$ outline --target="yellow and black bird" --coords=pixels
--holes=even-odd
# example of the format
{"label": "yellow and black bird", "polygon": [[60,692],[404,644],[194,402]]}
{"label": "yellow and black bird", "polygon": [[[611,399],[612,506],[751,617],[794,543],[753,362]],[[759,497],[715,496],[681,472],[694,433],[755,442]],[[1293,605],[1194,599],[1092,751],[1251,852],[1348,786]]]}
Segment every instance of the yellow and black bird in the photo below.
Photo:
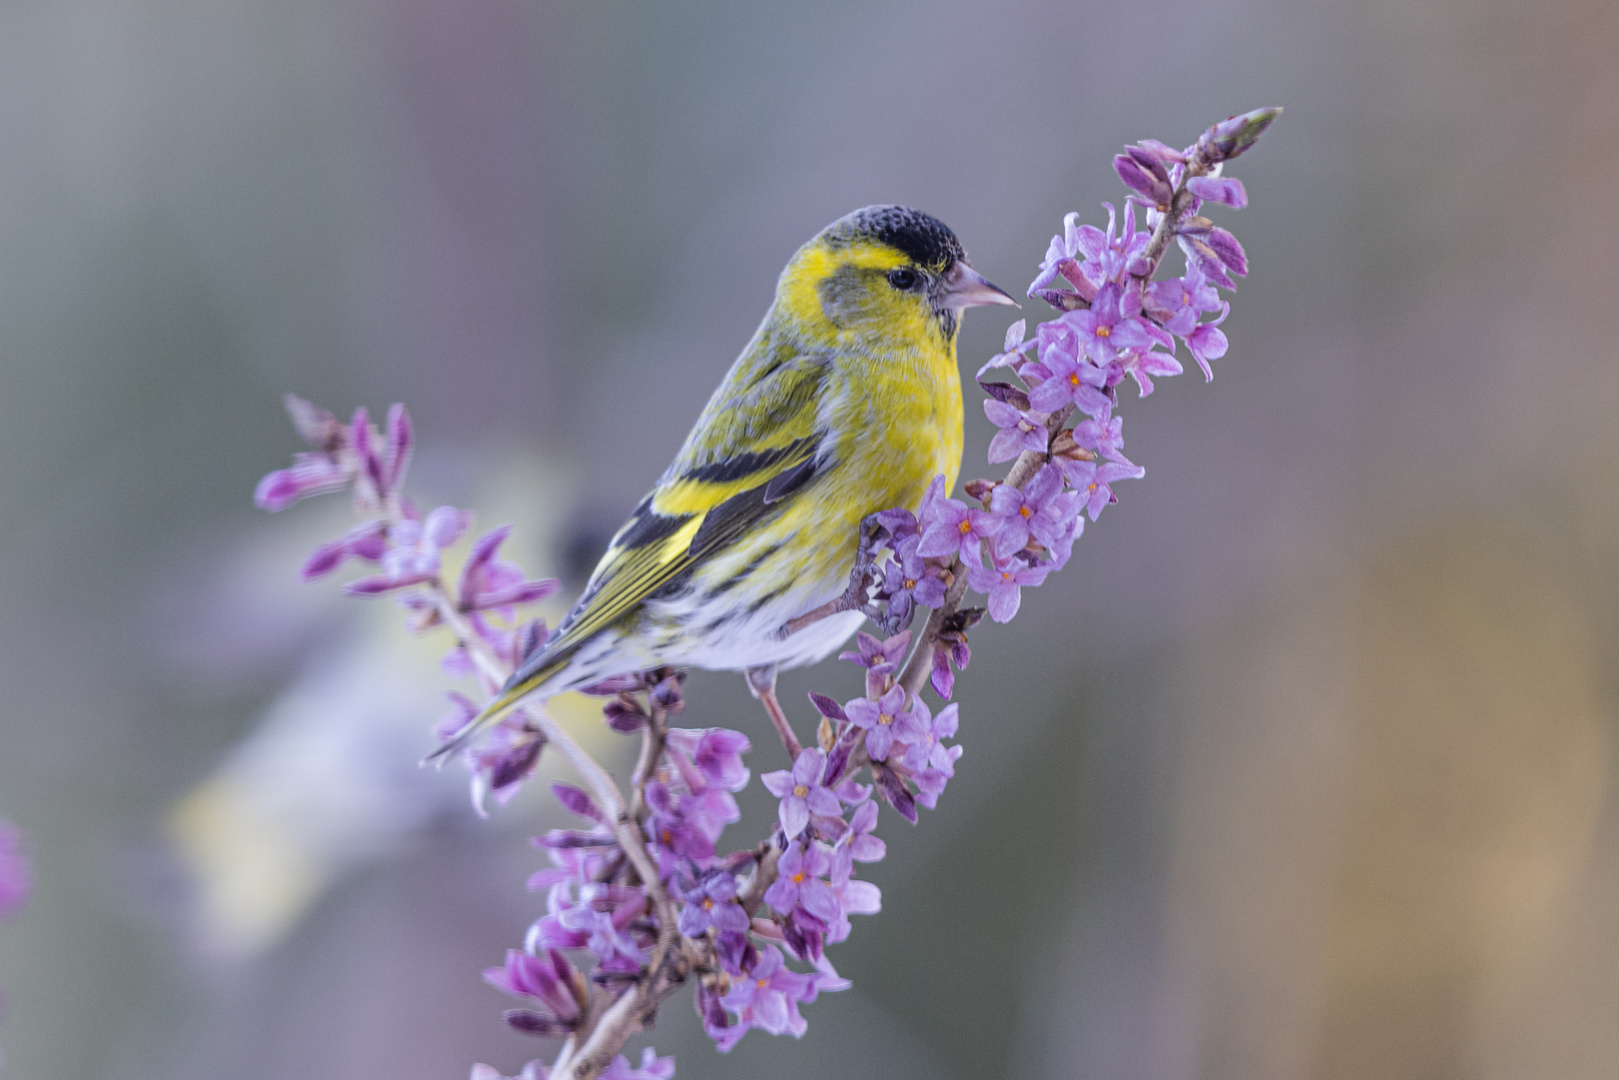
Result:
{"label": "yellow and black bird", "polygon": [[432,756],[447,756],[530,695],[547,697],[613,676],[668,665],[749,672],[749,685],[773,708],[774,671],[817,662],[853,635],[865,616],[844,610],[788,633],[787,623],[842,595],[856,558],[859,526],[868,514],[895,507],[916,508],[936,474],[953,486],[961,461],[963,409],[955,343],[961,315],[970,306],[1016,302],[973,270],[956,235],[935,217],[907,207],[880,204],[856,211],[833,223],[797,251],[780,276],[771,310],[706,405],[673,462],[615,537],[559,631],[519,669],[479,717]]}

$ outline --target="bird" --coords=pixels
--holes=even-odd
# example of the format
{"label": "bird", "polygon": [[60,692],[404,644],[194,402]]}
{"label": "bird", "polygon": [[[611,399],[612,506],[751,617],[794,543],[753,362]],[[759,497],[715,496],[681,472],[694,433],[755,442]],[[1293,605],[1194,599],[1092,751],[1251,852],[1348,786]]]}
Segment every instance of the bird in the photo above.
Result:
{"label": "bird", "polygon": [[866,616],[859,610],[838,610],[790,630],[788,623],[827,608],[845,593],[857,556],[861,523],[873,513],[901,506],[916,511],[936,475],[954,485],[962,456],[963,406],[955,342],[965,308],[1017,302],[973,269],[956,234],[934,216],[897,204],[859,208],[829,225],[798,249],[781,273],[769,311],[702,411],[671,464],[614,536],[574,606],[550,638],[526,659],[482,712],[429,757],[441,762],[530,697],[544,699],[619,675],[665,667],[741,671],[780,728],[785,723],[774,695],[775,672],[820,661],[855,633]]}

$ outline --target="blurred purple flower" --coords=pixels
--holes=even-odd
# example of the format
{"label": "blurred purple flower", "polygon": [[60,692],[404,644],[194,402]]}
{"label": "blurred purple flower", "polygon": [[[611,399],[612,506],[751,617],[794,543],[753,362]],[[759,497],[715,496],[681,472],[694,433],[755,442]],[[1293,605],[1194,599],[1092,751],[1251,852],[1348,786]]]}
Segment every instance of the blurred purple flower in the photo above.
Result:
{"label": "blurred purple flower", "polygon": [[373,489],[378,496],[386,497],[389,491],[386,481],[384,457],[385,450],[379,450],[374,440],[374,432],[370,424],[368,410],[363,406],[356,409],[349,425],[348,434],[349,444],[358,462],[359,471],[370,481]]}
{"label": "blurred purple flower", "polygon": [[314,580],[334,570],[350,556],[376,563],[387,550],[389,542],[387,524],[380,519],[363,523],[337,539],[319,546],[306,561],[301,571],[301,577],[306,582]]}
{"label": "blurred purple flower", "polygon": [[726,1050],[751,1027],[775,1034],[790,1033],[800,1038],[808,1026],[799,1013],[798,1005],[812,1002],[817,995],[817,983],[814,977],[798,973],[786,968],[781,951],[772,945],[762,950],[757,961],[746,975],[732,979],[730,990],[722,1000],[724,1006],[739,1015],[738,1031],[719,1049]]}
{"label": "blurred purple flower", "polygon": [[347,426],[331,412],[291,393],[283,395],[283,405],[297,432],[310,446],[327,453],[335,453],[346,445],[348,440]]}
{"label": "blurred purple flower", "polygon": [[958,706],[950,703],[935,716],[919,716],[920,737],[907,748],[904,763],[907,769],[915,773],[925,769],[938,769],[948,776],[953,775],[955,761],[961,756],[963,749],[959,746],[945,746],[943,740],[955,737],[959,724]]}
{"label": "blurred purple flower", "polygon": [[691,889],[686,891],[678,922],[680,933],[688,937],[700,937],[711,927],[718,933],[745,934],[749,925],[748,915],[735,900],[737,888],[734,876],[721,870],[706,876]]}
{"label": "blurred purple flower", "polygon": [[740,812],[735,799],[730,792],[716,786],[680,796],[681,813],[688,822],[712,843],[716,843],[726,826],[740,820]]}
{"label": "blurred purple flower", "polygon": [[881,911],[881,893],[878,886],[869,881],[847,878],[841,881],[834,880],[831,887],[839,907],[839,916],[830,923],[825,938],[827,943],[835,944],[846,940],[850,933],[851,927],[848,916],[852,914],[875,914]]}
{"label": "blurred purple flower", "polygon": [[519,566],[497,559],[498,549],[508,537],[512,527],[505,525],[490,531],[474,542],[462,572],[459,588],[459,604],[463,611],[502,609],[507,620],[515,618],[515,606],[543,600],[556,591],[560,583],[555,579],[529,580]]}
{"label": "blurred purple flower", "polygon": [[408,518],[397,523],[390,534],[391,547],[380,557],[382,575],[357,580],[344,587],[346,593],[357,596],[376,595],[432,580],[441,567],[440,551],[457,541],[469,522],[470,514],[452,507],[440,506],[431,511],[425,520]]}
{"label": "blurred purple flower", "polygon": [[942,793],[953,774],[940,769],[926,768],[912,774],[912,780],[918,785],[915,800],[918,804],[930,809],[936,808],[937,800]]}
{"label": "blurred purple flower", "polygon": [[882,860],[886,855],[886,843],[872,833],[878,820],[878,804],[873,801],[864,801],[854,811],[849,820],[849,828],[834,847],[832,856],[831,879],[834,886],[849,879],[852,874],[854,862],[873,862]]}
{"label": "blurred purple flower", "polygon": [[10,917],[18,913],[27,903],[33,888],[33,878],[31,864],[25,850],[21,831],[5,819],[0,819],[0,918]]}
{"label": "blurred purple flower", "polygon": [[511,995],[530,998],[546,1006],[556,1020],[570,1027],[577,1024],[582,1008],[575,979],[576,973],[566,957],[559,950],[547,949],[543,956],[535,956],[516,950],[508,950],[504,966],[486,969],[482,975],[486,982]]}
{"label": "blurred purple flower", "polygon": [[827,759],[826,753],[817,747],[801,751],[791,769],[764,774],[761,779],[765,787],[780,799],[779,816],[782,828],[789,841],[799,836],[808,824],[812,813],[837,817],[842,807],[833,791],[822,785]]}
{"label": "blurred purple flower", "polygon": [[911,631],[905,630],[887,639],[880,641],[871,634],[861,631],[856,636],[857,650],[840,652],[839,659],[853,662],[866,669],[867,696],[873,698],[881,694],[888,677],[897,671],[911,640]]}
{"label": "blurred purple flower", "polygon": [[[471,793],[474,808],[480,817],[489,816],[483,802],[486,794],[493,794],[497,802],[503,804],[510,801],[533,771],[546,742],[545,736],[530,724],[526,715],[519,711],[508,716],[492,727],[487,735],[462,751],[462,759],[467,762],[473,773]],[[463,695],[452,692],[449,696],[456,709],[441,720],[435,729],[442,743],[461,731],[477,713],[477,707]]]}
{"label": "blurred purple flower", "polygon": [[436,574],[441,564],[440,551],[457,541],[470,521],[470,514],[450,506],[440,506],[429,512],[425,520],[407,519],[398,525],[391,536],[392,546],[381,558],[383,571],[392,578]]}
{"label": "blurred purple flower", "polygon": [[567,882],[553,886],[548,895],[548,914],[535,923],[525,944],[526,951],[537,954],[542,948],[586,948],[611,970],[637,970],[646,960],[646,948],[628,930],[629,925],[646,912],[647,903],[644,894],[629,887],[592,882],[577,885]]}
{"label": "blurred purple flower", "polygon": [[378,488],[385,495],[398,492],[402,486],[413,452],[413,429],[408,412],[402,404],[396,402],[388,411],[386,422],[386,434],[387,444],[383,462],[382,481]]}
{"label": "blurred purple flower", "polygon": [[342,490],[353,481],[353,472],[349,466],[335,457],[321,453],[301,453],[294,454],[294,463],[291,468],[272,472],[263,477],[255,489],[254,500],[258,507],[273,512],[284,509],[309,496]]}
{"label": "blurred purple flower", "polygon": [[844,709],[851,723],[866,732],[866,751],[874,761],[886,761],[895,742],[906,742],[913,736],[911,716],[904,706],[909,693],[897,683],[875,700],[868,698],[855,699],[845,704]]}
{"label": "blurred purple flower", "polygon": [[[700,862],[713,858],[715,852],[714,840],[707,831],[688,819],[684,806],[685,799],[676,797],[662,781],[652,781],[646,784],[646,801],[651,810],[645,829],[647,836],[659,850],[660,858],[666,853]],[[673,866],[659,867],[667,873],[673,871]]]}
{"label": "blurred purple flower", "polygon": [[765,900],[772,909],[784,916],[791,916],[796,909],[801,909],[825,924],[837,919],[840,909],[836,898],[827,882],[820,880],[832,871],[831,851],[825,844],[812,840],[801,844],[792,842],[778,860],[777,877],[765,894]]}
{"label": "blurred purple flower", "polygon": [[741,756],[752,748],[749,739],[739,732],[722,728],[694,729],[670,728],[666,740],[693,764],[708,783],[729,791],[739,791],[746,787],[751,775]]}
{"label": "blurred purple flower", "polygon": [[546,847],[554,867],[536,872],[529,877],[526,887],[531,891],[551,890],[561,886],[577,885],[596,880],[601,876],[607,865],[607,857],[603,848],[563,848],[551,847],[541,840],[534,840],[537,846]]}

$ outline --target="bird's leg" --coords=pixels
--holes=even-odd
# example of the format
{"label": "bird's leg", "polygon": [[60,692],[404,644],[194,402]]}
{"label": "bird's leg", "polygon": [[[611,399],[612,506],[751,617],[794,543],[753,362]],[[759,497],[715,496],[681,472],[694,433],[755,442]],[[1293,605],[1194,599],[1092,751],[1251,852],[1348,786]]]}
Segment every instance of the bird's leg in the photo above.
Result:
{"label": "bird's leg", "polygon": [[856,559],[845,592],[827,603],[786,622],[780,632],[780,636],[786,637],[809,625],[836,614],[847,611],[861,611],[874,621],[881,623],[884,618],[884,611],[869,602],[869,591],[877,566],[871,554],[877,527],[876,515],[868,515],[863,521],[860,529]]}
{"label": "bird's leg", "polygon": [[775,663],[746,669],[745,678],[750,692],[762,702],[775,728],[791,758],[796,759],[802,750],[802,746],[797,739],[776,697],[775,684],[777,669]]}

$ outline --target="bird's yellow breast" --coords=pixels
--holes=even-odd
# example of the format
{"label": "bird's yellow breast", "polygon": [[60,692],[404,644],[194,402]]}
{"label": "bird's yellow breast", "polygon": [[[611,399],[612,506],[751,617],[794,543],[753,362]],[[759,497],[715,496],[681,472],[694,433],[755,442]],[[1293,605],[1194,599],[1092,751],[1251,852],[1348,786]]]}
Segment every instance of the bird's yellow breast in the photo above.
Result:
{"label": "bird's yellow breast", "polygon": [[830,427],[837,433],[833,456],[837,462],[781,519],[782,534],[803,537],[805,542],[791,544],[788,572],[812,577],[845,576],[852,565],[861,521],[871,513],[895,507],[917,508],[932,478],[943,473],[947,490],[955,485],[962,453],[963,417],[959,377],[953,343],[895,342],[893,348],[878,355],[841,357],[833,391],[825,405],[839,416]]}
{"label": "bird's yellow breast", "polygon": [[[834,249],[812,245],[801,252],[782,280],[778,304],[786,320],[798,327],[807,347],[827,349],[836,355],[834,381],[822,418],[838,435],[836,456],[853,467],[840,473],[864,474],[862,491],[892,500],[872,509],[917,505],[931,477],[943,473],[953,486],[962,453],[963,406],[954,337],[916,295],[880,288],[863,296],[861,305],[852,311],[839,305],[833,285],[840,271],[887,271],[907,264],[904,255],[882,243],[854,243]],[[856,483],[834,484],[851,497]]]}

